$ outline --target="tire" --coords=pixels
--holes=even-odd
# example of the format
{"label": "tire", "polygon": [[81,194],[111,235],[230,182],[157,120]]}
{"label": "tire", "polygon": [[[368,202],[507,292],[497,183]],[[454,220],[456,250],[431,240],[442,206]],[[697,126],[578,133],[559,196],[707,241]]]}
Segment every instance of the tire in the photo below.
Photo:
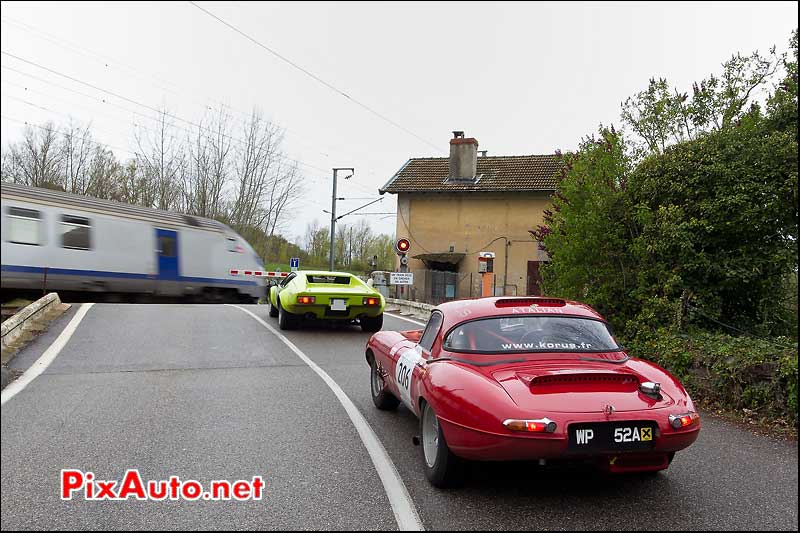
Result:
{"label": "tire", "polygon": [[287,311],[280,305],[278,305],[278,325],[281,330],[285,330],[292,329],[296,325],[297,319],[296,315],[292,314]]}
{"label": "tire", "polygon": [[385,388],[384,380],[378,375],[376,360],[375,362],[374,357],[370,363],[371,370],[370,375],[371,394],[374,405],[380,410],[395,410],[401,402]]}
{"label": "tire", "polygon": [[376,332],[381,330],[383,325],[383,313],[375,317],[365,317],[360,319],[360,323],[362,331],[369,332]]}
{"label": "tire", "polygon": [[461,461],[450,451],[438,420],[437,416],[429,404],[423,403],[420,419],[420,445],[421,455],[426,477],[432,485],[438,488],[445,488],[455,486],[463,480],[463,472]]}
{"label": "tire", "polygon": [[270,299],[269,306],[269,316],[274,318],[279,316],[279,312],[277,307],[276,306],[272,304],[271,300]]}

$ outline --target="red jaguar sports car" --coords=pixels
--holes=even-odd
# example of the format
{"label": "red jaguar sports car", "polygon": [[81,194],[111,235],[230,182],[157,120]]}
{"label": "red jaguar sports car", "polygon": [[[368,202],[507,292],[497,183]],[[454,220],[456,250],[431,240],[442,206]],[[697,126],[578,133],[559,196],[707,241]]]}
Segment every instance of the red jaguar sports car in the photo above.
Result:
{"label": "red jaguar sports car", "polygon": [[589,462],[613,472],[654,472],[668,468],[676,452],[690,446],[698,437],[701,422],[691,399],[679,381],[664,369],[652,363],[630,357],[616,341],[608,323],[596,312],[584,304],[555,298],[531,297],[492,297],[443,303],[434,309],[424,331],[379,331],[367,343],[366,358],[371,368],[372,399],[378,409],[395,409],[401,401],[421,420],[418,439],[427,479],[435,486],[447,486],[459,477],[461,460],[501,461],[512,460],[537,460],[542,464],[564,460]]}

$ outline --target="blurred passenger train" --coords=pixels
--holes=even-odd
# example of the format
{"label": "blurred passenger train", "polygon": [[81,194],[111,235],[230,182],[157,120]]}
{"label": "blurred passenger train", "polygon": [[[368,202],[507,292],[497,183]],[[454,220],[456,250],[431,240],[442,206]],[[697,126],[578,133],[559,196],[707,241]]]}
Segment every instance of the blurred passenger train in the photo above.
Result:
{"label": "blurred passenger train", "polygon": [[263,271],[263,264],[249,243],[226,225],[210,219],[164,211],[16,184],[2,183],[0,187],[2,226],[2,269],[0,285],[4,293],[15,290],[95,292],[176,297],[187,297],[192,301],[224,301],[255,302],[265,294],[265,279],[251,276],[231,275],[232,270]]}

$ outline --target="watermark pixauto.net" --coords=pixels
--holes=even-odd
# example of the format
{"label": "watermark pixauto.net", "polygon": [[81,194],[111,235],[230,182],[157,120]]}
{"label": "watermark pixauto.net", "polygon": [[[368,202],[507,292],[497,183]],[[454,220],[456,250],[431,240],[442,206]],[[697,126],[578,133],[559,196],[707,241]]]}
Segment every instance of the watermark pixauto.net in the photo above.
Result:
{"label": "watermark pixauto.net", "polygon": [[238,501],[261,500],[263,496],[263,489],[265,485],[261,476],[255,476],[250,480],[239,480],[235,481],[221,480],[211,481],[207,487],[195,480],[182,480],[177,476],[171,476],[165,480],[143,480],[137,469],[127,469],[121,480],[105,480],[97,479],[94,473],[73,469],[65,469],[60,472],[61,500],[83,499],[92,501],[101,500],[117,501],[133,499],[145,501],[180,500],[203,500],[216,501],[233,500]]}

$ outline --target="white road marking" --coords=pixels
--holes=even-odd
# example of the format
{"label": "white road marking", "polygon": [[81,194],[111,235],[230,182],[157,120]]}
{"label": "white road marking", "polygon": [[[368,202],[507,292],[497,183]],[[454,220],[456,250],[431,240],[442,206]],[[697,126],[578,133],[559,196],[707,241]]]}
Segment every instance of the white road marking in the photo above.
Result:
{"label": "white road marking", "polygon": [[394,318],[395,318],[403,320],[419,325],[425,326],[427,322],[423,322],[398,315],[392,313],[384,312],[384,314],[385,314]]}
{"label": "white road marking", "polygon": [[364,417],[346,394],[332,378],[321,368],[317,365],[286,337],[259,317],[250,311],[237,305],[227,304],[248,314],[276,336],[315,372],[319,375],[332,391],[343,406],[367,450],[381,480],[390,503],[399,529],[403,531],[423,531],[424,527],[411,498],[400,476],[382,444]]}
{"label": "white road marking", "polygon": [[71,337],[86,314],[93,305],[93,303],[84,303],[64,329],[55,340],[45,351],[36,362],[31,365],[18,379],[12,382],[4,389],[0,395],[0,405],[3,405],[21,391],[37,377],[42,374],[59,354]]}

